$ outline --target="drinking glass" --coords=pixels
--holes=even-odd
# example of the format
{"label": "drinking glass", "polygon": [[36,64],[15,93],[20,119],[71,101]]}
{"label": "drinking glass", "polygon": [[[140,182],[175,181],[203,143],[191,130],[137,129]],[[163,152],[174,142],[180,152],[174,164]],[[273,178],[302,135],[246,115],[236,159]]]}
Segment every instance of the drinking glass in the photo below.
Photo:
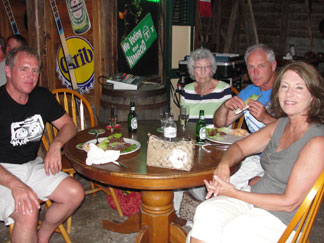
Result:
{"label": "drinking glass", "polygon": [[112,105],[110,108],[110,120],[109,118],[111,129],[111,133],[113,133],[117,122],[117,110],[116,106]]}
{"label": "drinking glass", "polygon": [[159,117],[161,124],[161,129],[163,129],[163,124],[164,126],[163,122],[164,124],[164,111],[160,111],[159,116]]}
{"label": "drinking glass", "polygon": [[161,124],[161,128],[158,129],[159,132],[163,132],[163,130],[165,123],[169,116],[169,112],[164,111],[160,111],[159,117],[160,119]]}
{"label": "drinking glass", "polygon": [[189,119],[189,106],[185,105],[182,105],[180,108],[180,123],[183,127],[187,126]]}

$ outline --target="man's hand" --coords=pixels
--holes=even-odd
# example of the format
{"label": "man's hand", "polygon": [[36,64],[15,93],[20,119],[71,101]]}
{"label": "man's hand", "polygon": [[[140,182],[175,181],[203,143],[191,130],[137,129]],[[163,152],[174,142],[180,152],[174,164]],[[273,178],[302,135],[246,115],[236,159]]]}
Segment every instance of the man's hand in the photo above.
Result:
{"label": "man's hand", "polygon": [[54,175],[58,173],[62,168],[61,157],[61,147],[60,145],[53,142],[50,147],[45,157],[44,162],[45,171],[48,176],[50,171],[52,175]]}
{"label": "man's hand", "polygon": [[246,107],[246,105],[242,99],[237,96],[235,96],[230,99],[229,99],[224,103],[224,107],[229,110],[233,110],[231,111],[238,109],[238,108],[242,110]]}
{"label": "man's hand", "polygon": [[56,120],[51,123],[60,131],[58,133],[50,145],[47,153],[44,160],[44,165],[46,174],[49,175],[49,171],[50,172],[55,175],[56,174],[62,169],[61,156],[61,150],[64,144],[69,140],[76,134],[77,130],[71,118],[68,114],[64,114],[63,116]]}
{"label": "man's hand", "polygon": [[[248,109],[251,115],[255,117],[257,120],[266,124],[270,123],[268,121],[269,117],[271,117],[267,111],[264,105],[258,101],[254,100],[249,100],[248,103],[249,107]],[[270,120],[273,121],[274,119],[274,118]]]}
{"label": "man's hand", "polygon": [[13,185],[15,186],[11,188],[13,199],[14,197],[15,205],[15,211],[24,215],[29,212],[30,213],[34,212],[33,211],[33,203],[36,208],[40,208],[40,206],[37,195],[36,194],[30,187],[23,183],[19,183],[19,185]]}

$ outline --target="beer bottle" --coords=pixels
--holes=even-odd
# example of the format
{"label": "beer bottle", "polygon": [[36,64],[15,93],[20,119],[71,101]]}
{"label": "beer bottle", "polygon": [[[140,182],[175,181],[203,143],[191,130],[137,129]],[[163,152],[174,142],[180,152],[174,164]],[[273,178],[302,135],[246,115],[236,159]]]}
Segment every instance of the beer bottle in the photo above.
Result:
{"label": "beer bottle", "polygon": [[66,5],[68,10],[71,23],[72,27],[74,33],[80,35],[85,33],[90,29],[91,25],[88,14],[85,2],[84,0],[66,0]]}
{"label": "beer bottle", "polygon": [[128,115],[128,129],[131,133],[132,132],[137,130],[138,123],[137,125],[137,115],[135,111],[135,104],[134,102],[130,102],[130,111]]}
{"label": "beer bottle", "polygon": [[204,143],[206,139],[206,124],[204,118],[204,110],[200,110],[199,115],[199,119],[197,123],[196,130],[196,142],[200,143]]}

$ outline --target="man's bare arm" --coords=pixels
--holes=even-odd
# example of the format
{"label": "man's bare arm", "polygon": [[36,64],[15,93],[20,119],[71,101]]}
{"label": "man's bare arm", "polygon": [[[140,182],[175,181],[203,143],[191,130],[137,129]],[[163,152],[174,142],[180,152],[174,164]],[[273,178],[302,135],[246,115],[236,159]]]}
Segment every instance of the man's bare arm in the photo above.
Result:
{"label": "man's bare arm", "polygon": [[239,108],[242,110],[246,105],[243,100],[238,97],[239,96],[235,96],[230,99],[224,102],[218,109],[214,114],[213,120],[215,128],[216,127],[226,127],[228,126],[238,119],[244,114],[240,113],[236,115],[234,111]]}
{"label": "man's bare arm", "polygon": [[65,114],[60,118],[54,121],[53,124],[59,131],[57,135],[54,139],[50,145],[49,149],[45,157],[44,162],[46,174],[49,175],[50,170],[53,175],[57,173],[61,170],[62,166],[61,161],[61,150],[65,143],[71,139],[76,133],[77,130],[72,120],[69,115]]}

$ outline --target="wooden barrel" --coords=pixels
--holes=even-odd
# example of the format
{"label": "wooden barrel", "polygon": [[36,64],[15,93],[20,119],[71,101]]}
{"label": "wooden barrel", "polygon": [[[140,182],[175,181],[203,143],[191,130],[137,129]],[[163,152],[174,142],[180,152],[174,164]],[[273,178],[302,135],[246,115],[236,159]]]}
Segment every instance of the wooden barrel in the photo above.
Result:
{"label": "wooden barrel", "polygon": [[137,114],[139,120],[146,120],[159,119],[159,115],[160,111],[167,111],[169,103],[167,94],[165,86],[160,84],[145,84],[137,90],[113,90],[112,85],[102,85],[102,94],[100,104],[99,120],[104,123],[108,123],[110,113],[110,109],[111,105],[116,105],[117,111],[118,121],[127,121],[129,111],[130,107],[130,102],[135,102],[135,110]]}

